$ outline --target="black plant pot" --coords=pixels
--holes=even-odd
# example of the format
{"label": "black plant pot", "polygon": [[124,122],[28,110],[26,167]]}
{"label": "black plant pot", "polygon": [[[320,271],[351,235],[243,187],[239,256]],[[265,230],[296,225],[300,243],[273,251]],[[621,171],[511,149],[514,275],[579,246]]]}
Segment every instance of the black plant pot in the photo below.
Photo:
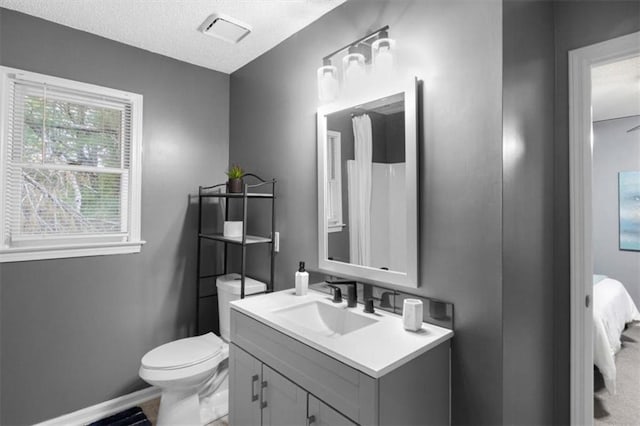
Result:
{"label": "black plant pot", "polygon": [[243,181],[242,177],[237,179],[229,179],[227,183],[228,192],[231,193],[242,193],[243,191]]}

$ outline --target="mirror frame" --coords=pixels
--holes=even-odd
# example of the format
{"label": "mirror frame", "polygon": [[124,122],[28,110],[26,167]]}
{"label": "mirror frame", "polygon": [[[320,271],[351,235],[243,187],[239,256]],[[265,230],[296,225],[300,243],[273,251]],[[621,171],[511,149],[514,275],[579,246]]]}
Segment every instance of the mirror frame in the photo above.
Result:
{"label": "mirror frame", "polygon": [[[419,180],[418,119],[420,82],[416,77],[409,80],[401,80],[399,84],[373,90],[368,90],[366,94],[338,101],[319,107],[317,113],[318,202],[318,267],[321,272],[365,282],[395,285],[414,288],[419,286],[418,268],[419,246],[419,213],[418,194]],[[405,145],[407,212],[406,220],[407,228],[407,272],[393,271],[336,261],[328,259],[328,225],[325,215],[327,194],[328,194],[326,178],[327,164],[327,115],[393,95],[404,92],[405,122]]]}

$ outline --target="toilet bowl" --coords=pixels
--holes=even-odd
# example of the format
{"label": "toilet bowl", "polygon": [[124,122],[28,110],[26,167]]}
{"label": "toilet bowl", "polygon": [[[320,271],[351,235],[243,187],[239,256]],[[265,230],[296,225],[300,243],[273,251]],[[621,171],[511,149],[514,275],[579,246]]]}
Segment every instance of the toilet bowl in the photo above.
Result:
{"label": "toilet bowl", "polygon": [[[142,358],[139,376],[148,383],[160,388],[162,392],[157,422],[157,426],[172,425],[204,425],[228,414],[228,362],[230,331],[230,305],[232,301],[240,299],[241,291],[240,275],[235,273],[219,276],[216,280],[218,295],[220,330],[222,339],[213,333],[208,333],[200,336],[185,338],[164,344],[150,351]],[[245,277],[245,295],[261,293],[267,289],[265,284],[250,278]]]}
{"label": "toilet bowl", "polygon": [[200,336],[185,338],[170,342],[151,350],[142,358],[139,376],[148,383],[161,389],[162,393],[158,415],[157,425],[204,425],[228,414],[228,345],[212,332]]}

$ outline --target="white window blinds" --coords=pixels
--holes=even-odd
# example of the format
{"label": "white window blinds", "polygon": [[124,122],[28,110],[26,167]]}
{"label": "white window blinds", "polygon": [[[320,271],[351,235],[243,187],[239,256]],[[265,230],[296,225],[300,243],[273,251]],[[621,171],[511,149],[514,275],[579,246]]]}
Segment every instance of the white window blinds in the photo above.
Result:
{"label": "white window blinds", "polygon": [[131,232],[136,220],[133,216],[132,202],[139,202],[139,179],[132,179],[132,158],[139,158],[139,153],[133,151],[139,143],[134,143],[134,101],[125,97],[110,96],[102,91],[83,90],[89,85],[77,88],[20,78],[7,73],[4,104],[5,130],[3,176],[6,180],[3,186],[3,235],[5,248],[66,243],[111,242],[127,242],[136,237]]}

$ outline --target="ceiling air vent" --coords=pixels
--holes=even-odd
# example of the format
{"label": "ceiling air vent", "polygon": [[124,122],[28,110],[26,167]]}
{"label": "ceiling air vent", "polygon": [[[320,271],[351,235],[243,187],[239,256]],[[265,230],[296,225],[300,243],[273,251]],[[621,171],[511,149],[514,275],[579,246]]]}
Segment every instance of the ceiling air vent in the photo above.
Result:
{"label": "ceiling air vent", "polygon": [[245,37],[251,32],[251,28],[249,25],[238,20],[222,14],[212,14],[200,25],[199,30],[203,33],[231,43],[237,43]]}

